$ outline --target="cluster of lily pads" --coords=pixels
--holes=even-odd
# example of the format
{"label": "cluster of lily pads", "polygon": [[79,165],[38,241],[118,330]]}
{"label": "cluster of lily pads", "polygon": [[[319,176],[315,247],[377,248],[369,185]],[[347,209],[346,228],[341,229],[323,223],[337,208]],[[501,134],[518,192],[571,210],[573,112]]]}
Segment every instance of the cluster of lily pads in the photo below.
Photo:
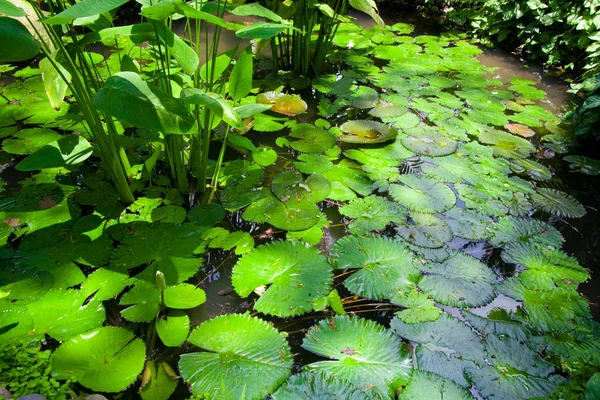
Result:
{"label": "cluster of lily pads", "polygon": [[[336,70],[307,83],[304,79],[267,79],[241,102],[272,104],[272,108],[245,120],[244,127],[227,136],[230,146],[245,155],[225,162],[220,172],[218,202],[186,209],[186,200],[164,175],[150,175],[151,185],[140,185],[134,204],[121,204],[104,171],[91,165],[45,168],[4,191],[0,200],[0,272],[0,342],[11,344],[41,340],[55,347],[51,366],[56,379],[72,379],[93,392],[121,392],[142,376],[139,392],[143,399],[168,399],[181,377],[200,398],[254,399],[342,398],[353,399],[463,399],[468,398],[513,399],[547,396],[569,380],[560,366],[566,359],[600,366],[600,341],[586,301],[576,289],[590,274],[562,249],[563,238],[556,226],[562,219],[583,217],[585,209],[573,196],[547,186],[553,175],[542,159],[567,152],[569,143],[557,117],[539,105],[546,95],[531,80],[515,79],[508,83],[489,78],[489,70],[474,57],[482,51],[457,35],[411,36],[411,25],[378,26],[366,30],[352,24],[341,24],[328,58]],[[16,82],[1,88],[0,131],[4,160],[34,153],[59,137],[53,129],[77,129],[76,104],[55,111],[45,96],[39,70],[30,68],[16,72]],[[204,255],[214,247],[241,255],[232,271],[234,293],[253,302],[253,313],[220,315],[192,328],[187,310],[202,306],[207,296],[192,280],[203,272]],[[319,321],[306,328],[301,347],[323,359],[299,366],[281,322],[308,313]],[[231,231],[224,218],[235,214],[268,230],[285,232],[286,238],[257,246],[249,231]],[[375,321],[347,309],[347,303],[360,298],[395,308],[395,316]],[[299,91],[311,83],[318,100],[315,122],[303,118],[308,105],[298,96],[283,93],[282,82]],[[325,206],[337,204],[349,234],[331,244]],[[152,141],[152,132],[141,130],[126,138],[130,153]],[[182,348],[177,365],[162,357],[158,350]],[[276,131],[276,148],[254,144]],[[505,298],[514,299],[514,307],[500,308]],[[41,127],[20,129],[25,124]]]}

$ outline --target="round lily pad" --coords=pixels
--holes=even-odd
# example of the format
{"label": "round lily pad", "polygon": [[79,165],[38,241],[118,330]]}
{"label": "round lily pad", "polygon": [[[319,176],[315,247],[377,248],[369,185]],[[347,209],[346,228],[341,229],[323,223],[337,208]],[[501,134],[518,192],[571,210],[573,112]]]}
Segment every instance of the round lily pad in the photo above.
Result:
{"label": "round lily pad", "polygon": [[132,384],[140,373],[144,365],[146,348],[142,340],[135,338],[134,334],[124,328],[114,327],[101,327],[72,338],[61,345],[54,353],[52,359],[52,375],[58,380],[75,378],[79,384],[94,391],[105,392],[120,392]]}
{"label": "round lily pad", "polygon": [[372,390],[366,388],[360,389],[350,382],[336,377],[329,377],[322,373],[307,371],[292,376],[270,397],[274,400],[291,400],[306,399],[337,400],[341,399],[350,400],[378,400],[382,398],[373,394]]}
{"label": "round lily pad", "polygon": [[575,198],[568,194],[558,190],[549,188],[541,188],[531,196],[533,201],[543,210],[560,217],[573,218],[579,218],[586,214],[585,208]]}
{"label": "round lily pad", "polygon": [[382,143],[393,139],[398,135],[398,130],[379,122],[364,120],[355,120],[353,121],[349,121],[341,125],[340,129],[345,133],[338,137],[339,141],[350,143],[358,143],[362,144],[377,143]]}
{"label": "round lily pad", "polygon": [[260,297],[256,302],[254,308],[259,312],[283,317],[302,314],[312,310],[312,300],[329,295],[333,275],[331,267],[323,256],[314,248],[307,248],[303,243],[295,242],[278,242],[258,247],[243,255],[234,267],[232,278],[232,284],[237,293],[242,297],[247,297],[253,292],[259,293]]}
{"label": "round lily pad", "polygon": [[337,269],[358,268],[360,269],[344,280],[344,286],[352,293],[372,299],[381,300],[390,298],[399,290],[406,290],[417,281],[419,271],[413,264],[413,255],[405,245],[400,242],[383,237],[370,237],[360,238],[352,236],[347,236],[337,241],[330,251],[331,258]]}
{"label": "round lily pad", "polygon": [[322,129],[317,128],[310,124],[300,124],[293,127],[290,133],[289,137],[300,140],[290,141],[290,146],[295,150],[306,153],[319,153],[324,152],[332,148],[336,144],[336,139],[334,135]]}
{"label": "round lily pad", "polygon": [[429,248],[437,248],[442,247],[444,243],[449,242],[454,237],[451,229],[446,222],[435,216],[430,214],[412,212],[405,222],[395,227],[398,233],[407,243]]}
{"label": "round lily pad", "polygon": [[304,113],[308,109],[306,102],[297,96],[276,92],[265,92],[267,93],[262,93],[256,96],[256,103],[265,104],[272,104],[271,111],[290,116],[298,115]]}
{"label": "round lily pad", "polygon": [[261,399],[274,391],[290,375],[293,361],[289,347],[282,335],[265,321],[247,315],[231,314],[217,317],[201,324],[190,335],[188,342],[208,351],[183,354],[180,358],[179,369],[182,377],[190,386],[193,394],[202,398],[213,399],[238,399],[242,398]]}
{"label": "round lily pad", "polygon": [[458,144],[456,141],[451,138],[443,136],[433,132],[427,132],[426,134],[415,136],[410,135],[406,137],[402,138],[402,145],[408,149],[418,154],[429,156],[443,156],[451,154],[456,151]]}
{"label": "round lily pad", "polygon": [[390,195],[399,203],[409,209],[421,212],[432,213],[436,213],[443,212],[453,207],[456,201],[456,197],[450,188],[442,183],[432,179],[410,174],[412,175],[401,175],[398,180],[404,185],[391,184],[389,190]]}
{"label": "round lily pad", "polygon": [[355,317],[343,316],[321,321],[307,332],[302,347],[307,350],[330,359],[330,361],[322,361],[306,365],[307,370],[319,371],[329,376],[348,380],[363,390],[369,388],[387,398],[391,398],[400,386],[407,384],[412,368],[410,356],[402,349],[400,340],[380,324],[372,321]]}
{"label": "round lily pad", "polygon": [[456,307],[475,307],[482,306],[492,301],[494,297],[493,285],[497,279],[493,271],[475,258],[462,253],[457,254],[441,264],[435,263],[428,263],[423,266],[424,275],[419,285],[422,291],[440,303]]}

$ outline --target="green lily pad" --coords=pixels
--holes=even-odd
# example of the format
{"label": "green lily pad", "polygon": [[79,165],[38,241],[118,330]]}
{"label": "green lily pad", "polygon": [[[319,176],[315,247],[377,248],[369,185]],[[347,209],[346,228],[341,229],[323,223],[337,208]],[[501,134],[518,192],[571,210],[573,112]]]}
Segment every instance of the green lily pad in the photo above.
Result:
{"label": "green lily pad", "polygon": [[516,85],[511,85],[508,89],[517,93],[525,98],[529,100],[540,100],[545,98],[546,94],[544,91],[528,85],[514,84]]}
{"label": "green lily pad", "polygon": [[456,201],[456,197],[449,187],[432,179],[415,175],[401,175],[398,180],[403,185],[391,184],[389,190],[390,195],[399,203],[409,209],[420,212],[431,213],[436,213],[443,212],[453,207]]}
{"label": "green lily pad", "polygon": [[234,267],[232,277],[232,284],[237,293],[244,298],[249,296],[253,291],[259,293],[260,297],[256,302],[254,307],[258,312],[279,316],[299,315],[312,310],[312,301],[317,298],[323,297],[329,294],[333,275],[332,270],[325,258],[314,249],[305,247],[302,243],[294,242],[278,242],[258,247],[243,255]]}
{"label": "green lily pad", "polygon": [[87,140],[80,136],[74,135],[69,135],[41,147],[32,154],[28,156],[18,164],[15,168],[21,171],[31,171],[39,169],[76,165],[81,163],[91,156],[93,150],[92,146]]}
{"label": "green lily pad", "polygon": [[339,208],[339,212],[343,215],[350,218],[355,218],[348,226],[351,233],[358,235],[368,235],[371,231],[378,230],[384,230],[389,223],[402,220],[404,216],[405,209],[396,203],[390,201],[380,196],[371,195],[366,197],[351,200],[347,205]]}
{"label": "green lily pad", "polygon": [[165,362],[160,363],[152,361],[147,361],[142,377],[142,383],[139,392],[140,395],[143,400],[153,400],[168,399],[176,389],[179,377],[178,377],[176,372]]}
{"label": "green lily pad", "polygon": [[425,293],[440,303],[460,308],[482,306],[492,301],[494,297],[493,284],[498,280],[493,271],[473,257],[458,252],[456,255],[440,264],[436,263],[427,263],[422,268],[424,276],[419,283],[419,288]]}
{"label": "green lily pad", "polygon": [[442,247],[444,243],[449,242],[454,237],[451,229],[445,221],[431,214],[413,212],[401,223],[396,226],[396,231],[407,243],[416,245],[421,247],[434,248]]}
{"label": "green lily pad", "polygon": [[206,295],[204,291],[190,284],[185,283],[177,285],[166,287],[163,292],[165,306],[176,309],[187,309],[196,307],[206,301]]}
{"label": "green lily pad", "polygon": [[332,148],[336,142],[335,136],[327,131],[317,128],[310,124],[300,124],[293,127],[289,135],[291,138],[300,139],[295,141],[290,141],[290,146],[294,149],[306,153],[322,153]]}
{"label": "green lily pad", "polygon": [[305,199],[317,203],[327,198],[331,190],[331,185],[328,180],[321,175],[315,173],[311,175],[305,180],[300,172],[294,170],[290,170],[278,175],[273,181],[271,187],[273,193],[283,202],[294,201],[298,201]]}
{"label": "green lily pad", "polygon": [[378,92],[371,88],[366,86],[359,86],[357,90],[350,92],[348,96],[347,96],[353,106],[360,109],[366,109],[373,108],[378,103],[379,97]]}
{"label": "green lily pad", "polygon": [[585,208],[575,198],[568,194],[558,190],[549,188],[539,188],[536,193],[531,195],[532,201],[543,210],[553,215],[568,218],[579,218],[586,214]]}
{"label": "green lily pad", "polygon": [[410,135],[406,137],[402,138],[402,145],[408,149],[418,154],[435,157],[448,155],[453,153],[456,151],[458,143],[452,139],[432,132],[424,133],[423,135],[415,136]]}
{"label": "green lily pad", "polygon": [[451,228],[454,236],[469,240],[483,240],[487,238],[489,234],[487,230],[487,227],[492,221],[487,214],[473,210],[465,210],[458,207],[455,207],[444,214],[443,219]]}
{"label": "green lily pad", "polygon": [[157,333],[164,345],[172,347],[180,346],[188,337],[190,326],[190,319],[183,311],[177,310],[170,310],[166,316],[161,318],[157,318],[155,324]]}
{"label": "green lily pad", "polygon": [[471,393],[464,388],[452,381],[444,378],[439,375],[424,371],[416,370],[413,374],[410,382],[399,395],[399,400],[464,400],[473,399]]}
{"label": "green lily pad", "polygon": [[480,142],[493,145],[494,154],[498,156],[511,159],[515,158],[518,159],[527,157],[535,151],[534,146],[528,141],[522,138],[509,134],[509,133],[496,130],[490,130],[480,134],[478,139]]}
{"label": "green lily pad", "polygon": [[531,243],[537,243],[560,248],[564,240],[560,232],[555,228],[542,221],[534,219],[518,218],[508,216],[500,218],[498,222],[490,226],[491,235],[489,241],[496,246],[502,246],[512,242]]}
{"label": "green lily pad", "polygon": [[350,382],[339,378],[328,377],[324,374],[307,371],[296,375],[292,375],[271,397],[274,400],[320,399],[325,400],[335,400],[339,399],[356,400],[376,400],[382,398],[369,389],[360,389]]}
{"label": "green lily pad", "polygon": [[397,316],[391,321],[390,328],[396,334],[414,343],[416,360],[419,370],[435,373],[451,380],[465,387],[470,386],[464,375],[464,369],[482,361],[485,356],[483,343],[478,340],[474,340],[474,332],[465,324],[459,320],[443,312],[436,321],[413,324],[403,322]]}
{"label": "green lily pad", "polygon": [[569,163],[569,169],[588,175],[600,175],[600,161],[598,160],[582,156],[570,155],[562,158]]}
{"label": "green lily pad", "polygon": [[530,243],[511,242],[504,250],[502,254],[502,258],[505,262],[518,264],[528,269],[518,273],[520,279],[524,286],[531,289],[544,290],[552,290],[557,286],[559,286],[567,280],[571,282],[581,283],[587,280],[590,276],[587,270],[580,266],[576,259],[567,255],[559,250],[554,249],[550,249]]}
{"label": "green lily pad", "polygon": [[322,361],[306,365],[305,369],[321,372],[328,376],[337,377],[353,382],[361,390],[371,389],[386,398],[391,397],[401,385],[406,384],[412,371],[410,357],[406,352],[401,350],[401,342],[383,326],[369,320],[347,316],[343,316],[321,321],[307,332],[302,347],[307,350],[330,359],[332,361]]}
{"label": "green lily pad", "polygon": [[361,120],[355,120],[353,121],[349,121],[341,125],[340,129],[345,133],[338,137],[338,141],[349,143],[358,143],[362,144],[375,143],[382,143],[394,139],[398,133],[397,129],[393,128],[381,123],[375,121]]}
{"label": "green lily pad", "polygon": [[305,101],[298,96],[290,95],[277,92],[267,92],[256,95],[256,103],[263,104],[272,104],[271,111],[289,116],[293,116],[305,113],[308,107]]}
{"label": "green lily pad", "polygon": [[101,327],[72,338],[61,345],[54,353],[52,359],[52,373],[55,379],[69,379],[74,377],[78,383],[94,391],[109,392],[118,392],[123,390],[133,383],[144,367],[146,347],[141,339],[135,338],[134,334],[123,328],[113,327]]}
{"label": "green lily pad", "polygon": [[399,293],[391,299],[391,303],[407,308],[394,314],[405,323],[416,323],[437,320],[442,312],[440,308],[436,307],[434,301],[424,294],[413,290],[407,293]]}
{"label": "green lily pad", "polygon": [[344,280],[344,285],[350,292],[370,299],[381,300],[390,298],[399,290],[407,290],[417,282],[419,271],[413,263],[413,255],[401,242],[382,237],[370,237],[360,238],[352,236],[346,236],[335,243],[329,252],[336,269],[358,268],[360,269]]}
{"label": "green lily pad", "polygon": [[254,399],[263,398],[272,392],[290,376],[293,361],[289,346],[277,330],[263,320],[246,315],[232,314],[218,317],[203,323],[192,332],[187,341],[207,351],[203,352],[187,353],[180,356],[179,371],[184,380],[190,384],[192,393],[209,399],[226,398],[244,398]]}
{"label": "green lily pad", "polygon": [[280,229],[291,231],[302,231],[313,227],[319,220],[320,211],[313,201],[306,199],[293,200],[284,202],[272,195],[268,195],[261,199],[251,204],[242,215],[245,220],[261,223],[266,222]]}

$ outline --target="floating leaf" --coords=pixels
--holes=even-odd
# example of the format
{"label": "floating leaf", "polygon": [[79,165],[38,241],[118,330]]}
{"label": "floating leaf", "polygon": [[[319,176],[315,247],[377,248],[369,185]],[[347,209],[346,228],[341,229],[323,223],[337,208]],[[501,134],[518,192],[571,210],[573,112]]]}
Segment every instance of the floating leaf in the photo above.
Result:
{"label": "floating leaf", "polygon": [[146,366],[144,370],[142,382],[139,393],[143,400],[162,400],[167,399],[172,395],[176,388],[178,381],[178,376],[166,362],[159,363],[152,361],[147,361]]}
{"label": "floating leaf", "polygon": [[396,203],[390,201],[380,196],[371,195],[366,197],[354,199],[344,206],[339,208],[339,212],[343,215],[355,219],[348,226],[351,232],[357,235],[366,235],[375,230],[384,230],[389,223],[402,220],[404,216],[405,209]]}
{"label": "floating leaf", "polygon": [[[273,392],[290,375],[293,359],[288,345],[278,331],[265,321],[245,315],[232,314],[218,317],[203,323],[192,332],[188,342],[208,351],[182,354],[179,363],[179,370],[184,380],[190,384],[192,393],[210,399],[222,398],[221,394],[234,399],[244,398],[255,399],[262,398]],[[226,389],[230,392],[228,396],[222,392],[223,382],[227,382]]]}
{"label": "floating leaf", "polygon": [[486,214],[473,210],[465,210],[458,207],[455,207],[444,214],[444,221],[451,227],[454,236],[469,240],[482,240],[488,238],[487,226],[493,221]]}
{"label": "floating leaf", "polygon": [[196,307],[206,301],[206,295],[204,291],[190,284],[184,283],[181,284],[167,287],[163,292],[164,302],[167,307],[175,309],[187,309]]}
{"label": "floating leaf", "polygon": [[179,346],[187,339],[190,327],[190,319],[185,312],[178,310],[170,310],[165,317],[156,319],[156,331],[161,340],[166,346],[175,347]]}
{"label": "floating leaf", "polygon": [[561,247],[564,240],[562,236],[558,230],[542,221],[534,219],[507,217],[502,217],[497,223],[490,226],[491,232],[490,242],[496,246],[501,246],[513,242],[546,244],[550,246]]}
{"label": "floating leaf", "polygon": [[443,246],[443,244],[452,240],[453,234],[451,229],[445,221],[431,214],[419,213],[413,212],[401,223],[396,226],[396,230],[401,237],[408,243],[423,247],[436,248]]}
{"label": "floating leaf", "polygon": [[300,139],[300,140],[290,142],[290,146],[294,149],[306,153],[321,153],[327,151],[335,145],[336,140],[334,135],[324,130],[317,128],[310,124],[300,124],[293,127],[289,135],[291,138]]}
{"label": "floating leaf", "polygon": [[324,361],[308,364],[305,368],[350,381],[360,389],[364,390],[371,389],[387,398],[392,396],[400,386],[407,383],[411,372],[410,357],[402,350],[400,341],[384,327],[372,321],[355,317],[343,316],[321,321],[307,332],[302,347],[307,350],[328,358],[333,361]]}
{"label": "floating leaf", "polygon": [[286,202],[290,201],[292,203],[306,199],[312,202],[317,203],[324,200],[329,194],[331,190],[331,185],[328,180],[321,175],[314,173],[305,180],[300,172],[293,170],[289,170],[277,176],[273,181],[271,187],[272,191],[281,201]]}
{"label": "floating leaf", "polygon": [[[408,149],[418,154],[435,157],[448,155],[453,153],[456,151],[458,143],[452,139],[432,132],[428,132],[418,136],[409,136],[402,138],[402,145]],[[417,131],[412,130],[408,133]]]}
{"label": "floating leaf", "polygon": [[436,213],[445,211],[453,207],[456,201],[456,197],[450,188],[443,184],[432,179],[415,175],[401,175],[398,180],[404,185],[394,184],[390,185],[389,192],[392,197],[399,203],[409,209],[421,212],[432,213]]}
{"label": "floating leaf", "polygon": [[19,131],[10,138],[2,141],[2,150],[8,153],[22,155],[34,153],[42,147],[57,140],[62,136],[56,132],[48,129],[40,128],[31,128],[29,129],[24,129]]}
{"label": "floating leaf", "polygon": [[413,255],[401,242],[382,237],[370,237],[360,238],[352,236],[346,236],[335,243],[329,252],[336,269],[358,268],[360,269],[344,280],[344,285],[350,292],[370,299],[381,300],[390,298],[399,290],[407,290],[417,282],[419,271],[413,264]]}
{"label": "floating leaf", "polygon": [[442,313],[437,321],[414,324],[405,323],[396,317],[391,321],[390,328],[396,334],[415,343],[415,350],[416,362],[420,370],[432,372],[452,380],[465,387],[470,386],[464,376],[464,369],[477,363],[485,358],[484,345],[476,338],[476,334],[464,323],[446,313]]}
{"label": "floating leaf", "polygon": [[72,338],[61,345],[54,353],[52,359],[52,373],[55,379],[70,379],[74,377],[78,383],[94,391],[109,392],[120,392],[132,384],[142,370],[144,365],[146,348],[142,340],[135,337],[133,333],[123,328],[115,327],[101,327]]}
{"label": "floating leaf", "polygon": [[518,135],[522,137],[529,138],[533,137],[536,133],[531,129],[528,126],[520,124],[506,124],[504,127],[510,132],[514,134]]}
{"label": "floating leaf", "polygon": [[369,389],[359,389],[350,382],[342,379],[329,377],[322,373],[318,373],[307,371],[296,375],[293,375],[270,397],[274,400],[320,399],[323,400],[335,400],[339,399],[352,400],[370,400],[381,399]]}
{"label": "floating leaf", "polygon": [[531,195],[533,202],[545,211],[556,216],[568,218],[579,218],[586,214],[586,211],[579,201],[570,195],[561,191],[549,188],[539,188],[536,193]]}
{"label": "floating leaf", "polygon": [[319,210],[315,203],[307,199],[301,199],[284,202],[269,194],[261,199],[251,204],[243,213],[243,218],[249,221],[258,222],[266,222],[280,229],[291,231],[302,231],[313,227],[319,220]]}
{"label": "floating leaf", "polygon": [[[302,243],[282,242],[277,242],[258,247],[243,255],[234,267],[232,278],[232,284],[238,294],[244,298],[261,287],[264,292],[256,302],[254,308],[259,312],[283,317],[302,314],[312,310],[312,301],[317,298],[328,296],[332,279],[332,270],[325,258],[314,249],[305,247]],[[270,286],[264,291],[266,285]]]}
{"label": "floating leaf", "polygon": [[442,311],[440,308],[436,307],[433,301],[424,294],[413,290],[408,293],[399,293],[391,299],[392,303],[406,308],[405,310],[394,313],[399,319],[406,323],[416,323],[437,320]]}
{"label": "floating leaf", "polygon": [[290,116],[293,116],[305,113],[308,107],[305,101],[298,96],[290,95],[277,92],[265,92],[267,93],[262,93],[256,96],[256,102],[262,104],[272,104],[271,111]]}
{"label": "floating leaf", "polygon": [[450,400],[465,400],[473,398],[469,391],[450,380],[445,379],[439,375],[427,372],[416,370],[413,374],[409,383],[400,394],[399,400]]}
{"label": "floating leaf", "polygon": [[582,156],[570,155],[562,158],[569,163],[569,169],[583,173],[587,175],[600,175],[600,161],[598,160]]}
{"label": "floating leaf", "polygon": [[440,264],[436,263],[428,263],[423,266],[423,277],[419,283],[419,288],[425,293],[440,303],[460,308],[482,306],[492,301],[494,297],[494,290],[492,285],[496,282],[497,278],[492,270],[473,257],[458,252],[456,255]]}
{"label": "floating leaf", "polygon": [[91,156],[93,150],[92,146],[87,140],[80,136],[74,135],[69,135],[55,141],[47,144],[40,148],[20,162],[14,167],[18,170],[23,171],[31,171],[41,169],[76,165],[81,163]]}
{"label": "floating leaf", "polygon": [[397,129],[393,128],[381,123],[375,121],[361,120],[355,120],[346,122],[339,127],[345,134],[338,137],[338,140],[343,142],[350,143],[368,144],[371,143],[382,143],[394,139],[398,133]]}

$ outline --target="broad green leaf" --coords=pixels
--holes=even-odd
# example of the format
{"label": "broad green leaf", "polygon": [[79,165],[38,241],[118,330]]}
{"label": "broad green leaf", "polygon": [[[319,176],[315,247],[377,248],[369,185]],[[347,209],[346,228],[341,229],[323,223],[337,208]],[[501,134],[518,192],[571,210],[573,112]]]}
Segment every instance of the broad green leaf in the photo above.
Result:
{"label": "broad green leaf", "polygon": [[[229,78],[229,92],[231,97],[234,101],[238,101],[247,96],[252,88],[253,63],[252,46],[248,45],[239,55]],[[259,4],[252,4],[257,6]]]}
{"label": "broad green leaf", "polygon": [[291,25],[263,22],[257,22],[236,31],[236,36],[243,39],[269,39],[285,31],[294,29]]}
{"label": "broad green leaf", "polygon": [[193,117],[181,101],[161,91],[157,88],[149,84],[139,75],[133,72],[119,72],[107,79],[105,88],[99,90],[94,97],[94,105],[100,110],[140,128],[145,128],[159,131],[165,133],[172,133],[176,134],[189,132],[196,125]]}
{"label": "broad green leaf", "polygon": [[22,17],[26,15],[24,10],[11,3],[10,1],[6,0],[0,0],[0,14],[3,14],[10,17]]}
{"label": "broad green leaf", "polygon": [[61,77],[64,76],[68,81],[71,77],[70,73],[59,64],[55,62],[55,64],[60,70],[60,74],[50,60],[47,58],[42,59],[39,64],[45,89],[49,99],[50,103],[56,110],[60,109],[67,90],[67,82]]}
{"label": "broad green leaf", "polygon": [[[188,342],[208,351],[182,354],[179,363],[179,371],[184,380],[189,383],[193,394],[211,399],[227,397],[237,399],[243,398],[256,399],[262,398],[271,393],[290,375],[293,361],[288,344],[279,332],[265,321],[246,315],[232,314],[218,317],[203,323],[192,332]],[[221,392],[223,382],[227,382],[226,388],[230,393],[230,397]]]}
{"label": "broad green leaf", "polygon": [[176,372],[165,362],[160,363],[152,361],[147,361],[142,377],[142,381],[139,393],[143,400],[168,400],[176,389],[179,379]]}
{"label": "broad green leaf", "polygon": [[161,340],[166,346],[173,347],[180,346],[188,337],[190,326],[190,321],[188,316],[183,311],[177,310],[170,310],[166,316],[157,318],[155,324],[157,333]]}
{"label": "broad green leaf", "polygon": [[124,273],[106,268],[101,268],[86,277],[86,281],[81,285],[81,291],[87,296],[94,295],[94,298],[103,301],[114,298],[124,290],[128,283],[129,274]]}
{"label": "broad green leaf", "polygon": [[54,378],[58,380],[75,378],[78,383],[94,391],[109,392],[120,392],[132,384],[142,370],[144,365],[146,348],[142,340],[135,337],[133,333],[123,328],[115,327],[101,327],[72,338],[61,345],[54,353],[52,359],[52,373]]}
{"label": "broad green leaf", "polygon": [[317,128],[310,124],[300,124],[293,127],[290,133],[290,137],[298,140],[290,142],[290,146],[296,150],[307,153],[320,153],[328,150],[334,146],[336,142],[335,137],[330,133],[324,130]]}
{"label": "broad green leaf", "polygon": [[339,212],[343,215],[355,219],[347,226],[352,233],[358,235],[367,235],[374,230],[384,230],[388,224],[403,220],[406,211],[403,207],[380,196],[371,195],[366,197],[351,200],[347,205],[339,208]]}
{"label": "broad green leaf", "polygon": [[238,6],[231,10],[230,12],[235,15],[240,16],[256,16],[261,17],[277,22],[284,22],[284,19],[277,14],[266,8],[257,3],[253,3],[251,4],[246,4]]}
{"label": "broad green leaf", "polygon": [[143,4],[141,9],[140,14],[147,19],[161,21],[165,21],[174,14],[177,5],[182,3],[182,0],[158,0],[160,1],[151,2],[148,4]]}
{"label": "broad green leaf", "polygon": [[233,49],[222,53],[218,55],[216,58],[208,60],[200,69],[200,76],[202,80],[211,84],[215,83],[223,74],[228,68],[231,64],[232,59],[234,55]]}
{"label": "broad green leaf", "polygon": [[346,236],[335,243],[329,252],[336,269],[360,269],[344,280],[344,285],[351,293],[371,299],[378,300],[390,299],[399,290],[407,291],[419,278],[419,271],[413,263],[413,255],[401,242],[382,237],[369,237],[361,238],[350,236]]}
{"label": "broad green leaf", "polygon": [[456,201],[456,197],[450,188],[443,184],[431,179],[414,175],[403,175],[398,179],[403,185],[394,184],[390,185],[389,191],[392,198],[405,207],[419,212],[432,213],[443,212],[453,207]]}
{"label": "broad green leaf", "polygon": [[177,8],[181,13],[189,18],[202,20],[221,27],[228,27],[227,23],[223,19],[216,16],[207,12],[194,8],[193,5],[194,3],[189,4],[182,2],[183,3],[177,4]]}
{"label": "broad green leaf", "polygon": [[43,22],[49,24],[54,24],[58,25],[63,24],[67,24],[77,18],[89,17],[98,14],[102,14],[112,10],[128,2],[128,0],[83,0],[68,8],[62,12],[44,20]]}
{"label": "broad green leaf", "polygon": [[174,57],[179,64],[187,74],[192,75],[197,69],[199,65],[199,58],[195,51],[181,38],[165,25],[161,23],[153,21],[152,23],[155,28],[155,32],[169,50],[169,54]]}
{"label": "broad green leaf", "polygon": [[446,243],[451,241],[453,237],[452,230],[445,221],[431,214],[412,212],[401,222],[399,221],[396,227],[398,234],[408,243],[422,247],[433,248],[437,248],[441,247]]}
{"label": "broad green leaf", "polygon": [[261,93],[256,96],[256,102],[262,104],[272,104],[271,111],[290,116],[306,113],[308,107],[305,101],[298,96],[271,91],[269,92]]}
{"label": "broad green leaf", "polygon": [[330,359],[332,361],[320,361],[306,365],[305,370],[321,372],[330,377],[338,377],[349,381],[362,390],[371,389],[385,398],[391,398],[399,387],[406,384],[409,380],[412,369],[410,356],[402,349],[400,340],[389,331],[381,325],[369,320],[348,316],[340,316],[321,321],[307,332],[302,345],[304,349]]}
{"label": "broad green leaf", "polygon": [[8,153],[13,154],[24,155],[33,153],[43,147],[43,146],[56,141],[61,138],[61,135],[54,131],[42,128],[32,128],[28,129],[23,129],[14,134],[12,138],[7,138],[2,141],[2,150]]}
{"label": "broad green leaf", "polygon": [[14,19],[7,17],[0,17],[0,41],[2,45],[0,48],[0,62],[16,62],[28,60],[36,56],[40,49],[40,44],[34,38],[22,23]]}
{"label": "broad green leaf", "polygon": [[494,297],[493,284],[497,282],[497,277],[491,269],[476,259],[463,253],[458,253],[451,258],[440,264],[436,263],[426,263],[422,268],[424,275],[418,285],[421,290],[435,300],[443,304],[461,308],[482,306],[492,301]]}
{"label": "broad green leaf", "polygon": [[93,150],[92,146],[87,140],[80,136],[76,135],[70,135],[45,145],[21,161],[15,168],[21,171],[31,171],[41,169],[76,165],[81,163],[91,156]]}
{"label": "broad green leaf", "polygon": [[488,226],[491,233],[490,242],[496,246],[502,246],[512,242],[531,243],[546,245],[560,248],[564,240],[561,233],[554,227],[540,220],[523,218],[516,218],[508,216],[499,219],[497,223]]}
{"label": "broad green leaf", "polygon": [[190,284],[183,283],[175,286],[170,286],[165,289],[163,293],[165,305],[170,308],[179,309],[184,309],[193,308],[205,302],[206,300],[206,295],[203,290],[196,287]]}
{"label": "broad green leaf", "polygon": [[243,255],[234,267],[232,277],[232,284],[237,293],[244,298],[249,296],[253,291],[259,294],[260,298],[256,301],[254,308],[259,312],[283,317],[302,314],[312,310],[312,300],[329,295],[332,278],[332,270],[325,258],[313,248],[307,248],[304,244],[296,242],[276,242],[258,247]]}
{"label": "broad green leaf", "polygon": [[384,22],[379,15],[378,12],[377,6],[374,0],[349,0],[349,4],[354,8],[367,14],[379,25],[381,26],[385,25]]}
{"label": "broad green leaf", "polygon": [[414,372],[410,382],[404,389],[399,396],[399,400],[463,400],[474,399],[469,391],[452,381],[444,378],[436,374],[417,370]]}
{"label": "broad green leaf", "polygon": [[402,322],[397,316],[391,321],[390,328],[396,334],[414,343],[416,360],[419,370],[432,372],[454,381],[463,386],[468,387],[469,385],[464,376],[464,369],[484,360],[485,355],[483,343],[476,339],[476,334],[465,324],[459,320],[443,312],[436,321],[413,324]]}
{"label": "broad green leaf", "polygon": [[244,130],[245,126],[240,116],[229,103],[221,95],[210,92],[205,92],[199,89],[193,88],[187,88],[182,92],[183,96],[182,99],[185,104],[196,104],[204,106],[228,124],[239,130]]}
{"label": "broad green leaf", "polygon": [[371,143],[383,143],[394,139],[398,133],[397,129],[393,128],[381,123],[375,121],[361,120],[355,120],[346,122],[339,127],[345,134],[338,137],[338,140],[343,142],[350,143],[368,144]]}
{"label": "broad green leaf", "polygon": [[424,294],[413,290],[408,293],[408,294],[400,292],[391,299],[391,303],[407,308],[394,314],[405,323],[417,323],[437,320],[442,311],[440,308],[436,307],[434,302]]}
{"label": "broad green leaf", "polygon": [[349,400],[374,400],[383,398],[368,389],[360,389],[350,382],[336,377],[329,377],[322,373],[306,371],[299,374],[293,375],[273,394],[271,396],[273,400],[321,399],[322,400],[336,400],[340,399]]}
{"label": "broad green leaf", "polygon": [[556,216],[568,218],[579,218],[586,214],[586,210],[580,202],[570,195],[561,191],[549,188],[539,188],[536,193],[531,196],[534,203],[540,206],[545,211]]}

